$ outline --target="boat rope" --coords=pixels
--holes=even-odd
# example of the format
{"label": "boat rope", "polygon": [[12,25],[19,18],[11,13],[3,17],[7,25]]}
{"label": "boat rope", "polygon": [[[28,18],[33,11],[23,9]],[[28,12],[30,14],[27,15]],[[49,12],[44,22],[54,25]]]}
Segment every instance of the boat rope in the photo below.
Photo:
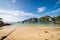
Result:
{"label": "boat rope", "polygon": [[6,38],[17,29],[17,27],[14,29],[9,33],[1,38],[0,40],[4,40]]}

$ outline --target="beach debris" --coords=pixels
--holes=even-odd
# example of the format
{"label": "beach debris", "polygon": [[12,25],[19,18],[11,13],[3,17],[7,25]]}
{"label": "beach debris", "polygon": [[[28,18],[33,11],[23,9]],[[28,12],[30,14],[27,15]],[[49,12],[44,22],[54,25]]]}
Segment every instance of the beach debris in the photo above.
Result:
{"label": "beach debris", "polygon": [[0,40],[4,40],[7,36],[3,36]]}
{"label": "beach debris", "polygon": [[15,28],[9,33],[1,38],[0,40],[4,40],[6,38],[13,32],[17,29],[17,27]]}
{"label": "beach debris", "polygon": [[48,31],[44,31],[46,33],[50,33]]}
{"label": "beach debris", "polygon": [[50,37],[53,38],[53,36]]}

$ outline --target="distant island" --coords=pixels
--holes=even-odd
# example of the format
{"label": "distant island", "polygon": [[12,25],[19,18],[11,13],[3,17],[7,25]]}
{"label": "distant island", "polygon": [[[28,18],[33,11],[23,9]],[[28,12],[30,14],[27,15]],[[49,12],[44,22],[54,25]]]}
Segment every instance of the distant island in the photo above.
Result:
{"label": "distant island", "polygon": [[[53,17],[48,16],[44,16],[39,18],[33,18],[27,19],[23,21],[22,22],[23,23],[27,23],[25,22],[32,23],[39,22],[48,23],[53,22],[55,24],[60,24],[60,14],[59,16]],[[8,23],[4,23],[2,18],[0,18],[0,28],[1,26],[12,25]],[[16,22],[16,23],[20,23],[21,22]]]}
{"label": "distant island", "polygon": [[60,24],[60,14],[59,16],[53,17],[48,16],[44,16],[39,18],[33,18],[27,19],[21,22],[23,23],[27,22],[30,23],[41,22],[48,22],[46,23],[52,22],[56,24]]}

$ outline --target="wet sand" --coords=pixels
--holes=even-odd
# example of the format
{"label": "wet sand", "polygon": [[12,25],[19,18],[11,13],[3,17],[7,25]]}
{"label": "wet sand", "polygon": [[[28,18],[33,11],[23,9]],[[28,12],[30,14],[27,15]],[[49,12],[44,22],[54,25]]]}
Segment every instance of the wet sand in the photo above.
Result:
{"label": "wet sand", "polygon": [[[8,27],[7,26],[5,31],[8,30],[7,32],[4,33],[4,32],[1,32],[1,30],[0,30],[0,35],[2,33],[3,35],[9,32],[8,31],[10,31],[10,29],[16,28],[16,30],[12,32],[8,37],[3,40],[60,40],[60,28],[59,27],[48,27],[46,26],[46,27],[43,26],[43,27],[36,26],[36,27],[31,27],[30,25],[29,27],[25,27],[25,26],[15,26],[15,27],[13,27],[13,26],[9,27],[10,28],[9,30],[8,30]],[[17,27],[17,28],[16,27]],[[0,36],[1,36],[1,35]]]}

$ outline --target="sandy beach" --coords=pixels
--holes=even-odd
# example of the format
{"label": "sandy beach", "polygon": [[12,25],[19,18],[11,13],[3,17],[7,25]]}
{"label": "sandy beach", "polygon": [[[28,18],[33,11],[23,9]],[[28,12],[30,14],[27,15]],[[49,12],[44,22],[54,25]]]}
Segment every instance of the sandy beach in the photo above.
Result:
{"label": "sandy beach", "polygon": [[[0,40],[3,36],[7,35],[9,32],[11,32],[13,29],[14,31],[8,35],[7,38],[5,38],[4,40],[60,40],[60,28],[59,27],[48,27],[46,26],[46,27],[43,26],[43,27],[36,26],[36,27],[31,27],[30,25],[29,27],[25,27],[25,26],[16,26],[16,25],[15,26],[9,26],[9,27],[7,26],[7,27],[3,27],[4,29],[2,29],[0,30]],[[16,29],[15,28],[16,28]],[[15,30],[14,29],[15,29]]]}

